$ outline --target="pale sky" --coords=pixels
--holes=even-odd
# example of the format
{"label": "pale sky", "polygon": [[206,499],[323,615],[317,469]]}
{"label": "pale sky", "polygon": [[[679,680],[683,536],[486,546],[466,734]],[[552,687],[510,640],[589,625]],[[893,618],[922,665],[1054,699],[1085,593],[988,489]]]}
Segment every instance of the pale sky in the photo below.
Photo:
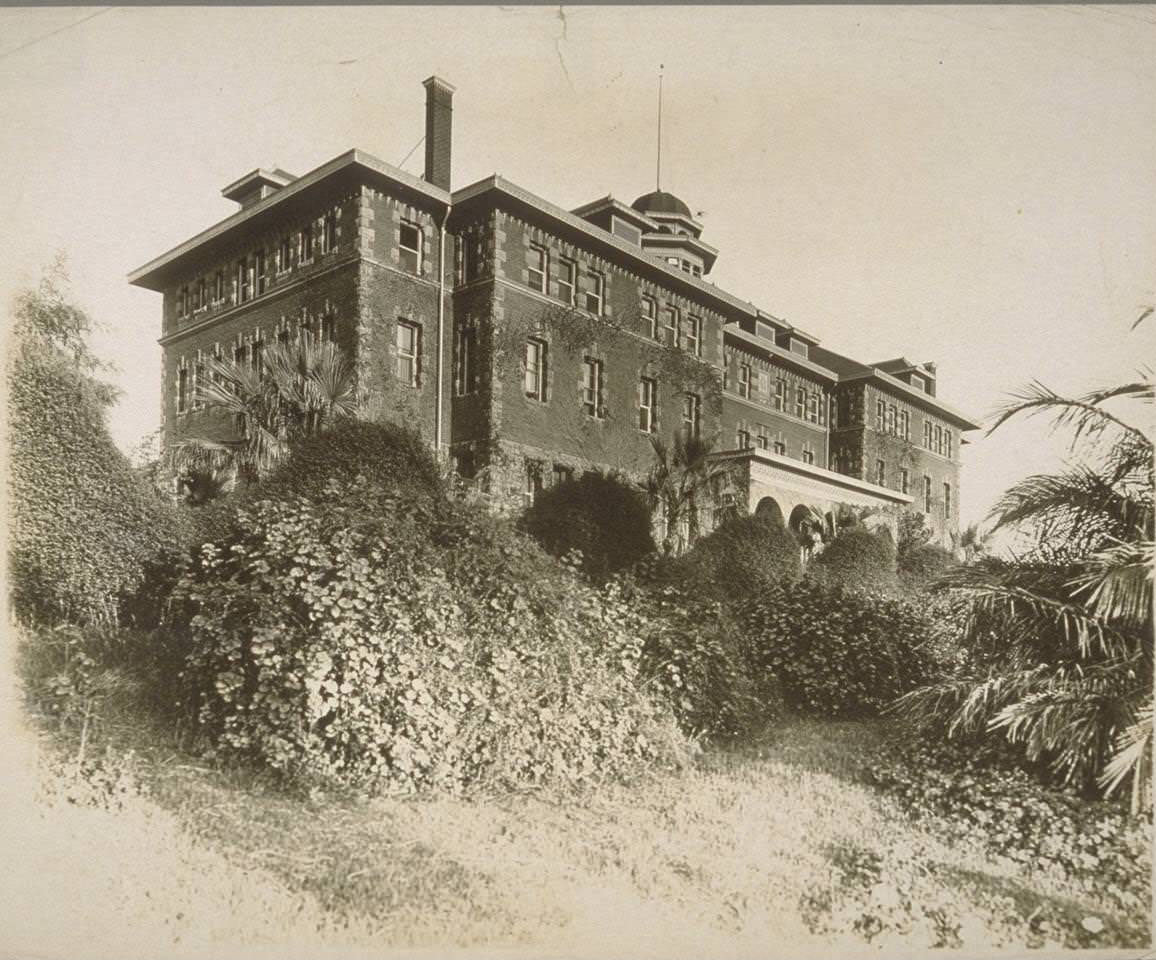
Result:
{"label": "pale sky", "polygon": [[[68,254],[75,299],[108,328],[95,347],[118,365],[123,398],[110,419],[115,438],[126,451],[159,423],[160,295],[128,286],[124,274],[233,212],[219,188],[259,165],[304,173],[354,145],[397,165],[424,133],[424,78],[436,72],[455,86],[454,187],[497,173],[567,209],[609,193],[627,202],[654,188],[656,86],[659,63],[665,64],[662,184],[702,214],[704,239],[720,249],[713,282],[818,336],[826,346],[867,362],[899,356],[938,362],[940,396],[982,419],[1012,390],[1036,378],[1062,392],[1080,392],[1133,377],[1140,363],[1156,361],[1156,320],[1127,331],[1156,290],[1156,6],[931,7],[99,8],[0,9],[0,297],[33,283],[58,249]],[[979,520],[1010,481],[1054,465],[1063,448],[1030,423],[972,439],[964,454],[963,522]],[[404,166],[420,175],[424,151],[418,149]]]}

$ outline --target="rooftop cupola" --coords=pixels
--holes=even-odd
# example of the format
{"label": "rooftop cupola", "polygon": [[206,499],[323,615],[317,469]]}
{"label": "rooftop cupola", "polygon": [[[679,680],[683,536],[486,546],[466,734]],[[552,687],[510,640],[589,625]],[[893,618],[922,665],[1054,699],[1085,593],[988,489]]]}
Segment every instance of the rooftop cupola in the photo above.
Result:
{"label": "rooftop cupola", "polygon": [[636,199],[632,205],[633,209],[643,214],[657,225],[658,230],[643,235],[641,246],[665,261],[695,276],[701,276],[710,272],[717,256],[717,250],[701,240],[702,224],[694,218],[687,204],[675,195],[661,190],[655,190]]}

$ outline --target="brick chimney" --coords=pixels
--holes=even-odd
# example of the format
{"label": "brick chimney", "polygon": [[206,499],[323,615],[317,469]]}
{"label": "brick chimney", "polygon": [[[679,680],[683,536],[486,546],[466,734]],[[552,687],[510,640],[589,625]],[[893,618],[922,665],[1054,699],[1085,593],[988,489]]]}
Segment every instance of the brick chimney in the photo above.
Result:
{"label": "brick chimney", "polygon": [[452,100],[454,87],[437,76],[432,76],[424,81],[426,93],[425,164],[424,179],[434,185],[448,191],[451,187]]}

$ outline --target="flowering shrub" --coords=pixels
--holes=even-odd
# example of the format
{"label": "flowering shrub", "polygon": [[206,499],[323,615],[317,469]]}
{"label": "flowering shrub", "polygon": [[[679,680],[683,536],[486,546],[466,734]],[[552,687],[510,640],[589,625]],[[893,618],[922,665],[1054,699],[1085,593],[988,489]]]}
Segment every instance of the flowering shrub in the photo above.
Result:
{"label": "flowering shrub", "polygon": [[1150,903],[1151,821],[1146,817],[1130,817],[1124,804],[1086,799],[1068,790],[1046,786],[1024,769],[1006,747],[975,743],[919,741],[884,751],[871,766],[872,781],[897,798],[915,818],[933,821],[960,841],[980,837],[988,850],[1031,869],[1055,872],[1126,911],[1146,911]]}
{"label": "flowering shrub", "polygon": [[187,625],[186,706],[219,751],[252,757],[289,776],[317,776],[370,787],[409,791],[430,788],[459,791],[479,782],[573,782],[624,774],[642,763],[673,760],[679,741],[668,714],[635,686],[641,641],[625,629],[628,613],[611,598],[603,599],[500,522],[463,507],[446,506],[435,519],[381,501],[374,519],[357,510],[361,484],[333,483],[321,500],[264,501],[239,512],[239,533],[228,541],[206,545],[176,591]]}
{"label": "flowering shrub", "polygon": [[789,705],[805,713],[833,717],[873,715],[896,697],[925,681],[928,667],[922,647],[928,635],[928,625],[917,607],[904,602],[806,580],[770,587],[740,609],[739,620],[750,649],[751,665],[757,677],[771,677]]}

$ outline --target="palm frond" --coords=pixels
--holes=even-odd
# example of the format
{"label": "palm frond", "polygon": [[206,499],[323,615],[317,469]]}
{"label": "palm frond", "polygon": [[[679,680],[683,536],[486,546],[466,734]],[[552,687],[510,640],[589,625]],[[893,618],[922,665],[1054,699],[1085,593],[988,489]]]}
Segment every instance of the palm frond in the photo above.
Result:
{"label": "palm frond", "polygon": [[1151,795],[1152,746],[1153,742],[1153,702],[1150,694],[1145,702],[1136,713],[1133,720],[1117,737],[1114,746],[1114,751],[1099,778],[1100,785],[1108,797],[1114,794],[1126,781],[1131,780],[1131,808],[1134,814],[1147,805]]}
{"label": "palm frond", "polygon": [[1134,382],[1106,390],[1093,392],[1078,398],[1065,398],[1038,381],[1033,381],[1023,392],[1012,396],[1013,402],[997,410],[995,422],[987,429],[988,435],[1012,418],[1021,415],[1052,414],[1055,427],[1067,426],[1073,429],[1073,446],[1083,437],[1095,435],[1110,427],[1115,427],[1141,441],[1148,442],[1144,431],[1128,423],[1101,406],[1106,400],[1122,397],[1151,401],[1154,394],[1152,383]]}
{"label": "palm frond", "polygon": [[1084,604],[1092,616],[1134,627],[1141,627],[1151,623],[1153,592],[1152,570],[1156,557],[1156,544],[1150,541],[1120,543],[1097,552],[1086,560],[1086,569],[1069,582],[1075,596],[1087,594]]}

